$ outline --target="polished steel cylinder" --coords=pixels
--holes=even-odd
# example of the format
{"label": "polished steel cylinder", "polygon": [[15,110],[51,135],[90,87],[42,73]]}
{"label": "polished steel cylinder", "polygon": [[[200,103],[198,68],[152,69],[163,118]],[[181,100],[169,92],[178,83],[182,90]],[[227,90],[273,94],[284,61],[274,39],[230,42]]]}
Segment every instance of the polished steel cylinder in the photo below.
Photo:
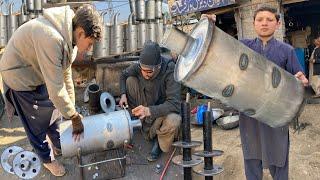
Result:
{"label": "polished steel cylinder", "polygon": [[136,3],[136,11],[137,15],[136,19],[140,21],[142,21],[146,19],[146,9],[145,0],[137,0]]}
{"label": "polished steel cylinder", "polygon": [[148,40],[155,42],[156,42],[156,24],[152,22],[149,22],[147,25],[148,29],[147,30],[147,35],[148,33],[147,37],[147,41],[150,41]]}
{"label": "polished steel cylinder", "polygon": [[26,14],[24,6],[25,8],[25,4],[22,4],[20,10],[19,20],[19,24],[18,25],[20,26],[26,22],[28,21],[28,16]]}
{"label": "polished steel cylinder", "polygon": [[106,29],[104,28],[109,28],[105,25],[104,20],[104,15],[108,13],[107,12],[103,12],[102,14],[101,12],[101,20],[103,23],[104,24],[103,29],[101,35],[102,36],[101,40],[94,43],[93,48],[93,57],[96,58],[101,58],[106,56],[110,53],[106,51],[110,48],[106,47],[108,46],[108,41],[105,40],[107,39],[106,36],[110,35],[108,34],[110,33],[106,34]]}
{"label": "polished steel cylinder", "polygon": [[8,25],[8,34],[7,32],[8,38],[7,36],[8,42],[15,31],[18,27],[18,16],[14,14],[13,13],[13,7],[14,3],[10,3],[9,6],[9,15],[7,16],[8,20],[7,19]]}
{"label": "polished steel cylinder", "polygon": [[138,48],[143,48],[144,44],[146,41],[147,31],[147,27],[145,23],[142,22],[138,24]]}
{"label": "polished steel cylinder", "polygon": [[180,81],[185,85],[205,95],[215,98],[253,118],[272,127],[280,127],[289,123],[301,109],[304,95],[304,86],[294,76],[270,61],[263,56],[255,52],[232,37],[225,33],[206,18],[204,18],[196,25],[189,35],[185,34],[173,29],[166,32],[162,41],[162,45],[181,54],[178,58],[174,75],[176,81]]}
{"label": "polished steel cylinder", "polygon": [[131,52],[137,50],[137,42],[138,44],[137,35],[137,25],[133,24],[133,14],[130,14],[128,19],[127,34],[126,32],[127,36],[127,40],[126,45],[127,45],[126,50],[127,52]]}
{"label": "polished steel cylinder", "polygon": [[123,26],[117,23],[117,19],[120,13],[116,13],[114,16],[113,20],[113,24],[111,28],[111,49],[110,54],[113,55],[117,55],[123,53],[124,46],[123,39],[124,39]]}
{"label": "polished steel cylinder", "polygon": [[163,22],[159,19],[157,19],[156,22],[156,39],[157,43],[160,43],[163,36]]}
{"label": "polished steel cylinder", "polygon": [[140,120],[131,120],[130,115],[127,110],[121,110],[108,113],[101,114],[83,117],[85,118],[82,121],[84,128],[84,134],[82,139],[78,142],[74,142],[72,135],[72,126],[71,121],[66,121],[60,124],[60,138],[62,154],[65,157],[71,157],[77,154],[78,148],[81,148],[81,152],[84,154],[88,154],[117,148],[123,146],[125,142],[130,142],[132,138],[133,134],[133,128],[138,128],[142,126]]}
{"label": "polished steel cylinder", "polygon": [[40,12],[38,11],[42,11],[42,0],[33,0],[34,2],[34,10]]}
{"label": "polished steel cylinder", "polygon": [[6,46],[7,42],[7,16],[9,15],[0,14],[0,46],[1,48]]}
{"label": "polished steel cylinder", "polygon": [[34,0],[26,0],[27,10],[29,12],[33,12],[35,8],[35,5]]}
{"label": "polished steel cylinder", "polygon": [[146,4],[146,19],[149,20],[154,20],[155,18],[155,9],[156,7],[155,8],[156,3],[155,5],[155,0],[148,0]]}
{"label": "polished steel cylinder", "polygon": [[162,0],[156,0],[155,3],[156,4],[155,7],[156,5],[155,10],[155,18],[157,19],[161,19],[162,17]]}
{"label": "polished steel cylinder", "polygon": [[133,21],[135,24],[137,14],[136,5],[136,0],[129,0],[129,2],[131,14],[133,14],[132,17],[133,15],[132,19],[133,17]]}

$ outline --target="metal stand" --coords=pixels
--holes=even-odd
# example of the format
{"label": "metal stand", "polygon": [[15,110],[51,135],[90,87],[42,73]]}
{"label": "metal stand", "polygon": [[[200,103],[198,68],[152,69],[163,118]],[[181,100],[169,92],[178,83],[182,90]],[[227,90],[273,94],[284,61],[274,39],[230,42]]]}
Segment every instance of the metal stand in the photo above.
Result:
{"label": "metal stand", "polygon": [[184,179],[187,180],[191,180],[192,178],[192,167],[197,165],[201,163],[202,161],[201,159],[191,155],[191,148],[193,148],[201,145],[201,142],[197,141],[191,141],[190,122],[190,111],[189,94],[187,94],[186,102],[182,102],[181,104],[182,124],[182,128],[181,126],[182,132],[182,141],[177,142],[173,143],[173,146],[183,148],[183,154],[182,158],[181,155],[179,156],[174,157],[172,161],[176,164],[183,167],[184,171]]}
{"label": "metal stand", "polygon": [[96,162],[85,164],[83,164],[83,155],[81,149],[82,148],[78,148],[77,158],[78,162],[79,172],[80,172],[79,176],[80,180],[84,180],[84,168],[89,167],[95,165],[107,163],[113,161],[118,161],[120,166],[121,175],[124,176],[125,172],[125,165],[121,161],[126,159],[126,155],[125,155],[121,157],[120,158],[120,154],[118,150],[117,151],[116,149],[118,158],[108,159]]}
{"label": "metal stand", "polygon": [[222,166],[213,164],[213,160],[212,157],[219,156],[223,154],[223,151],[219,150],[212,150],[212,122],[211,120],[212,116],[212,112],[210,107],[210,103],[208,103],[208,110],[205,112],[203,112],[204,121],[203,126],[203,135],[204,147],[204,151],[198,152],[197,151],[194,155],[202,157],[204,157],[204,164],[202,164],[194,168],[193,169],[194,172],[200,175],[205,177],[206,180],[212,180],[214,175],[221,173],[224,170]]}

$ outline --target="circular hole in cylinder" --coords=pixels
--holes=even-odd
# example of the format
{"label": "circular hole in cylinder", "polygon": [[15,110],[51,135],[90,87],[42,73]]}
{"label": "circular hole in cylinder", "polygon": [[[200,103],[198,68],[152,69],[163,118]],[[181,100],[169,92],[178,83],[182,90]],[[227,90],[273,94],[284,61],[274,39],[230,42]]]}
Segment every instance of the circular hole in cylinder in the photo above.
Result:
{"label": "circular hole in cylinder", "polygon": [[13,172],[13,168],[10,168],[10,172]]}
{"label": "circular hole in cylinder", "polygon": [[9,153],[12,153],[14,151],[11,149],[9,149]]}
{"label": "circular hole in cylinder", "polygon": [[35,161],[37,160],[36,157],[33,157],[32,160]]}
{"label": "circular hole in cylinder", "polygon": [[32,172],[35,173],[38,171],[35,169],[33,169]]}
{"label": "circular hole in cylinder", "polygon": [[96,92],[100,90],[100,89],[99,85],[95,84],[93,84],[89,85],[89,88],[88,88],[90,92]]}
{"label": "circular hole in cylinder", "polygon": [[21,154],[21,158],[24,158],[24,154]]}
{"label": "circular hole in cylinder", "polygon": [[24,174],[23,172],[22,177],[25,177],[25,173]]}
{"label": "circular hole in cylinder", "polygon": [[20,167],[21,168],[23,169],[25,166],[24,164],[21,164]]}
{"label": "circular hole in cylinder", "polygon": [[111,107],[111,103],[110,99],[107,99],[106,98],[105,103],[108,109],[109,108]]}

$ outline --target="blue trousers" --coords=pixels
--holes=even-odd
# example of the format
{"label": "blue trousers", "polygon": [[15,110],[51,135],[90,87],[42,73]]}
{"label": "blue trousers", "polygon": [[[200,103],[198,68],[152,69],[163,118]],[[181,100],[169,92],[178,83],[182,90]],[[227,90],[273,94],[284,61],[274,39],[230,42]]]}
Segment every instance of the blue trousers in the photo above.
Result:
{"label": "blue trousers", "polygon": [[22,123],[30,143],[34,149],[36,154],[39,156],[43,163],[47,163],[51,162],[50,153],[50,149],[46,140],[46,134],[49,137],[55,148],[61,149],[60,140],[60,134],[59,136],[57,121],[51,125],[50,124],[52,113],[55,108],[53,104],[49,98],[45,84],[37,87],[36,91],[16,91],[9,88],[7,97],[14,107],[16,113],[19,117]]}
{"label": "blue trousers", "polygon": [[[262,180],[263,174],[263,172],[262,161],[257,159],[245,159],[244,162],[245,167],[245,171],[246,179],[249,180]],[[286,165],[282,167],[272,166],[274,165],[269,165],[268,170],[269,168],[270,173],[274,180],[288,180],[288,155],[285,164]]]}

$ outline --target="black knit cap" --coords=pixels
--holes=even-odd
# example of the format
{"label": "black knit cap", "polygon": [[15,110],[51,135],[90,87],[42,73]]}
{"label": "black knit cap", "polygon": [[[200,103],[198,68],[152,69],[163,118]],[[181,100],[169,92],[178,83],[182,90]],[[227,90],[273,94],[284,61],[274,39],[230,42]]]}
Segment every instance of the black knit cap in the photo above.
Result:
{"label": "black knit cap", "polygon": [[147,41],[144,45],[142,52],[141,52],[139,60],[141,64],[151,66],[159,65],[161,62],[160,50],[160,46],[155,42],[149,41]]}

